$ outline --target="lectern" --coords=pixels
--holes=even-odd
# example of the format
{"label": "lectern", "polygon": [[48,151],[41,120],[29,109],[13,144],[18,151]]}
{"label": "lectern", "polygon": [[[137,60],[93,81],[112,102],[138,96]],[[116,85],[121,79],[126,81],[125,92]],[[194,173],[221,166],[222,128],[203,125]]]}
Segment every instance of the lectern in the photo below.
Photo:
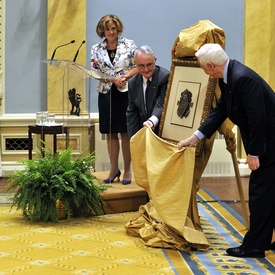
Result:
{"label": "lectern", "polygon": [[[43,129],[49,130],[50,134],[53,132],[54,137],[53,142],[54,149],[56,150],[56,136],[55,132],[67,134],[70,128],[70,138],[66,137],[66,148],[68,145],[72,147],[75,154],[81,154],[84,152],[91,153],[91,135],[90,106],[91,82],[93,78],[99,80],[104,79],[108,79],[109,77],[94,70],[74,62],[67,60],[57,60],[46,59],[41,60],[42,64],[43,76],[47,76],[47,86],[46,90],[47,96],[47,112],[56,113],[57,125],[51,125],[51,130],[44,126]],[[35,130],[32,126],[31,131]]]}
{"label": "lectern", "polygon": [[48,111],[63,115],[74,115],[79,116],[84,114],[89,115],[90,111],[90,103],[91,79],[103,80],[110,78],[110,77],[106,75],[69,60],[57,60],[45,59],[41,62],[48,64],[47,69],[47,82],[48,86],[47,89],[48,97],[47,99]]}

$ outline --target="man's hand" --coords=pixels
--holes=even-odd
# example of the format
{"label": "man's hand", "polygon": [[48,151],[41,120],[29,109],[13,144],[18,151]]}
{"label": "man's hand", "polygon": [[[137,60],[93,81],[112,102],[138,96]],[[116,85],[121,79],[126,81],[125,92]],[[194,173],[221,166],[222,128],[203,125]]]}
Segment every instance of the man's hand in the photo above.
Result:
{"label": "man's hand", "polygon": [[257,170],[259,168],[260,164],[259,157],[255,156],[248,155],[246,159],[245,164],[248,164],[249,169],[253,170]]}
{"label": "man's hand", "polygon": [[183,140],[179,141],[177,145],[178,147],[178,149],[180,149],[185,146],[193,147],[197,145],[195,144],[200,140],[196,137],[198,136],[195,136],[193,133],[193,135]]}
{"label": "man's hand", "polygon": [[154,126],[153,122],[149,120],[148,120],[144,122],[143,125],[144,126],[149,128],[153,128]]}

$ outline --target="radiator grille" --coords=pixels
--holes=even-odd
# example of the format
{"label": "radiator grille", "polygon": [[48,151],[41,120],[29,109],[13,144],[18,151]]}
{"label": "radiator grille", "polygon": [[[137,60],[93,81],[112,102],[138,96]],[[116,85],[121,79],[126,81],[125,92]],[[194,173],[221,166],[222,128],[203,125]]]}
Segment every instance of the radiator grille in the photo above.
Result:
{"label": "radiator grille", "polygon": [[16,151],[27,150],[29,149],[28,142],[28,138],[6,138],[5,141],[5,150],[8,151]]}
{"label": "radiator grille", "polygon": [[203,174],[205,176],[212,176],[214,175],[218,177],[219,176],[233,176],[234,174],[234,168],[232,162],[208,162]]}

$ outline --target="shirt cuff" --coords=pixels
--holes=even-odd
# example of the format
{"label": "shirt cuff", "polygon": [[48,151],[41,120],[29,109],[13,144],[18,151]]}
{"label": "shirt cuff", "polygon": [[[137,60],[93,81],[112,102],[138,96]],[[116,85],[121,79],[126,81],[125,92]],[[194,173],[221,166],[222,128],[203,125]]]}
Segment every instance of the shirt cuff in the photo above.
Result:
{"label": "shirt cuff", "polygon": [[203,133],[198,130],[196,130],[194,134],[199,140],[202,140],[205,136]]}
{"label": "shirt cuff", "polygon": [[154,115],[152,115],[149,119],[152,123],[153,121],[154,126],[156,126],[157,125],[159,121],[157,117]]}

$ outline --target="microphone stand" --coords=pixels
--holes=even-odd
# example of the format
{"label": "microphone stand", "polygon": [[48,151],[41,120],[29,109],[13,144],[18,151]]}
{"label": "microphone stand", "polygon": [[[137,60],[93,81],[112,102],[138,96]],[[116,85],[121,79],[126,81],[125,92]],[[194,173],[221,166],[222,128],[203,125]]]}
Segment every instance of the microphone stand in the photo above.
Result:
{"label": "microphone stand", "polygon": [[77,57],[80,49],[85,42],[85,40],[83,40],[76,53],[73,60],[73,63],[75,63]]}
{"label": "microphone stand", "polygon": [[64,46],[74,43],[75,43],[75,40],[73,40],[68,43],[60,45],[58,47],[57,46],[53,52],[51,59],[52,61],[54,57],[57,49]]}

